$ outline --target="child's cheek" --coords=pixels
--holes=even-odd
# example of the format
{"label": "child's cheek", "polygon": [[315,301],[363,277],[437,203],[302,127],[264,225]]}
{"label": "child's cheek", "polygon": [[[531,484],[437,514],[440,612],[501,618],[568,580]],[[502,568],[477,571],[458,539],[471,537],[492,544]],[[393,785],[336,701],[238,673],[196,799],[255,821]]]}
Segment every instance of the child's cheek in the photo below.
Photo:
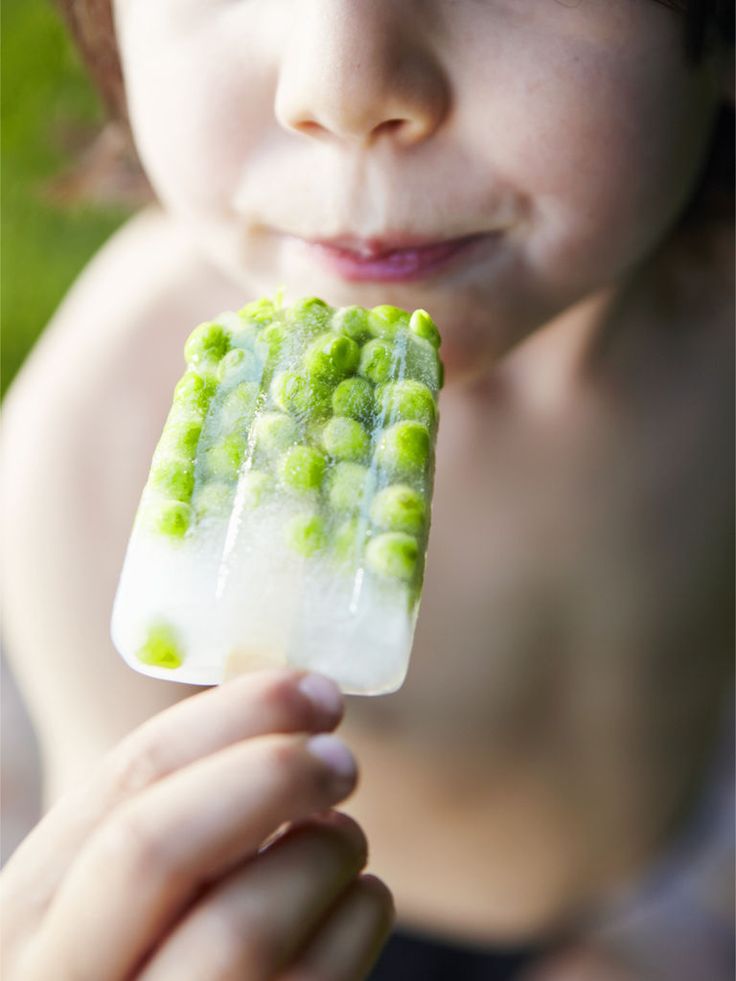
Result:
{"label": "child's cheek", "polygon": [[705,79],[683,69],[679,47],[658,45],[611,49],[572,43],[499,47],[493,59],[478,49],[458,75],[460,125],[473,157],[486,160],[488,179],[513,187],[525,202],[524,222],[518,235],[527,262],[552,284],[565,281],[570,288],[594,285],[619,273],[645,254],[674,220],[693,189],[707,144],[714,100]]}
{"label": "child's cheek", "polygon": [[242,36],[226,31],[227,22],[214,20],[198,31],[188,30],[175,39],[157,45],[153,31],[131,44],[126,65],[126,89],[137,148],[148,174],[162,200],[176,212],[192,220],[226,219],[246,165],[262,141],[263,130],[272,117],[273,67],[258,60],[258,46],[255,42],[243,51]]}

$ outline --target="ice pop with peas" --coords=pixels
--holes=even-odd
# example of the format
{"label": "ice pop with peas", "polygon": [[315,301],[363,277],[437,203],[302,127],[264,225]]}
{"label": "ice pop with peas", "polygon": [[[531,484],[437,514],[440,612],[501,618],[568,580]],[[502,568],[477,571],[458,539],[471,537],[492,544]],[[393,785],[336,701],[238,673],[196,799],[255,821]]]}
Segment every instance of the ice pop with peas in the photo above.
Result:
{"label": "ice pop with peas", "polygon": [[149,675],[195,684],[216,684],[237,673],[261,666],[289,665],[320,671],[334,678],[347,693],[376,694],[396,690],[405,678],[419,603],[429,527],[438,395],[442,382],[438,329],[426,311],[407,312],[393,306],[332,308],[318,298],[306,298],[287,308],[278,298],[260,300],[197,327],[185,343],[186,372],[178,383],[137,514],[114,606],[111,632],[115,645],[130,665]]}

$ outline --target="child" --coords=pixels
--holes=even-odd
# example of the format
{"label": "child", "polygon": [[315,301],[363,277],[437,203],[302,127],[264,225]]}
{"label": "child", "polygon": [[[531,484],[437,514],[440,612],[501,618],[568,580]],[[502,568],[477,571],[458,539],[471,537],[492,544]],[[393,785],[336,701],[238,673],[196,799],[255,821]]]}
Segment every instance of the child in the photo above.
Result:
{"label": "child", "polygon": [[[470,0],[425,2],[116,0],[114,47],[105,3],[73,4],[113,93],[120,92],[140,157],[161,204],[138,215],[104,247],[76,283],[7,399],[4,527],[7,643],[43,746],[50,811],[5,871],[8,979],[358,978],[365,974],[389,927],[392,900],[378,878],[360,876],[369,839],[372,869],[391,886],[402,925],[464,945],[532,944],[569,934],[646,871],[681,831],[702,791],[723,719],[729,686],[731,477],[731,217],[713,203],[712,153],[728,77],[728,11],[692,1],[684,12],[653,0]],[[195,323],[283,284],[289,297],[318,294],[330,302],[427,307],[442,328],[446,372],[428,572],[410,675],[394,697],[350,700],[341,740],[329,734],[343,713],[339,694],[325,679],[280,672],[246,677],[162,711],[193,691],[135,676],[110,647],[110,607],[137,499],[180,365],[182,342]],[[355,758],[361,762],[361,786],[338,817],[332,810],[355,786]],[[294,826],[265,851],[258,847],[286,821]]]}

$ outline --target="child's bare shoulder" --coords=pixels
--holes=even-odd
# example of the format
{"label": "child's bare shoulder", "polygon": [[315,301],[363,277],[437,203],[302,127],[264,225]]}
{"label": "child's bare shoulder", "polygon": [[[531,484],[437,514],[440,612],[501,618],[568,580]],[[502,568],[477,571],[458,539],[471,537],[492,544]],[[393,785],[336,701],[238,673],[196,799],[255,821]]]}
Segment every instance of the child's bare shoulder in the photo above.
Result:
{"label": "child's bare shoulder", "polygon": [[221,276],[203,260],[177,225],[159,208],[149,208],[129,220],[99,251],[80,274],[52,318],[8,394],[5,422],[6,437],[11,436],[18,420],[25,439],[38,420],[38,439],[56,439],[49,424],[50,409],[63,418],[105,414],[105,407],[116,413],[125,406],[144,425],[148,418],[157,426],[181,366],[181,349],[185,338],[197,321],[211,315],[223,303],[237,303],[239,298]]}
{"label": "child's bare shoulder", "polygon": [[217,292],[227,289],[221,276],[205,262],[175,222],[159,209],[151,207],[137,214],[110,238],[79,275],[51,320],[12,391],[13,401],[42,375],[48,382],[57,372],[59,355],[68,364],[70,355],[84,351],[85,361],[102,360],[137,340],[146,343],[146,361],[167,331],[167,326],[180,319],[183,331],[191,328],[201,310],[211,315],[213,302],[217,304]]}

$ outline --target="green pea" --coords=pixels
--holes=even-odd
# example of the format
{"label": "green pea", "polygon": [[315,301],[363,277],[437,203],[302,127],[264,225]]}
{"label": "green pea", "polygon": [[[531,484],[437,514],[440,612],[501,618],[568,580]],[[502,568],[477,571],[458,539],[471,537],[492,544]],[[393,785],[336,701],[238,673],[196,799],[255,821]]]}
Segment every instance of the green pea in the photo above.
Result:
{"label": "green pea", "polygon": [[286,534],[286,540],[289,546],[303,556],[308,557],[322,550],[327,543],[327,535],[324,520],[316,513],[296,515],[288,522],[285,530]]}
{"label": "green pea", "polygon": [[263,361],[269,369],[273,369],[285,353],[287,348],[289,338],[287,330],[283,324],[277,323],[272,323],[260,332],[257,343],[257,350]]}
{"label": "green pea", "polygon": [[410,582],[414,577],[417,570],[419,555],[419,548],[416,539],[411,535],[401,532],[387,532],[371,539],[368,543],[366,549],[366,564],[375,573],[386,578],[397,579],[403,582]]}
{"label": "green pea", "polygon": [[173,401],[173,406],[201,417],[205,415],[216,386],[212,382],[210,378],[206,379],[196,372],[192,371],[187,371],[178,382],[174,390]]}
{"label": "green pea", "polygon": [[193,460],[198,446],[202,430],[202,423],[197,420],[179,420],[175,418],[172,422],[167,422],[154,455],[154,461],[168,457],[185,457]]}
{"label": "green pea", "polygon": [[274,489],[274,482],[271,475],[259,470],[251,469],[241,474],[238,490],[238,494],[240,499],[247,508],[256,508],[265,502]]}
{"label": "green pea", "polygon": [[322,432],[322,444],[329,455],[337,459],[358,462],[365,460],[370,453],[370,439],[366,431],[360,423],[352,418],[335,416],[326,424]]}
{"label": "green pea", "polygon": [[217,363],[226,354],[230,347],[230,336],[228,331],[220,324],[216,322],[206,322],[196,327],[189,337],[185,344],[184,353],[187,364],[191,366],[207,366]]}
{"label": "green pea", "polygon": [[340,334],[329,333],[323,335],[308,348],[304,358],[304,363],[309,375],[316,379],[328,382],[335,383],[354,373],[357,369],[360,358],[360,350],[357,344],[351,338]]}
{"label": "green pea", "polygon": [[198,489],[194,502],[195,517],[198,521],[209,518],[222,518],[228,514],[231,507],[233,495],[233,488],[231,484],[216,481],[212,481]]}
{"label": "green pea", "polygon": [[191,509],[188,504],[176,501],[161,502],[153,511],[153,527],[161,534],[174,538],[183,538],[189,526],[191,515]]}
{"label": "green pea", "polygon": [[369,314],[369,328],[372,335],[379,338],[393,340],[401,329],[406,327],[409,321],[409,315],[404,309],[388,305],[382,305],[373,308]]}
{"label": "green pea", "polygon": [[375,497],[371,505],[371,518],[375,525],[384,531],[394,531],[417,535],[422,533],[426,518],[426,504],[422,495],[407,485],[391,485],[380,491]]}
{"label": "green pea", "polygon": [[271,396],[277,407],[288,413],[299,417],[324,415],[329,411],[331,392],[329,385],[322,380],[303,375],[293,371],[285,371],[276,375],[271,385]]}
{"label": "green pea", "polygon": [[366,343],[362,348],[358,370],[359,374],[375,384],[382,384],[394,377],[397,371],[397,365],[393,346],[384,340],[376,339]]}
{"label": "green pea", "polygon": [[332,383],[328,382],[321,378],[316,378],[307,374],[308,390],[309,397],[308,406],[305,414],[309,418],[317,420],[322,419],[330,414],[331,410],[331,402],[333,390]]}
{"label": "green pea", "polygon": [[350,517],[339,524],[335,531],[331,541],[333,554],[340,563],[356,563],[361,553],[365,535],[365,526],[358,517]]}
{"label": "green pea", "polygon": [[228,393],[223,401],[220,411],[220,421],[224,430],[245,429],[249,427],[256,408],[260,387],[257,382],[241,382]]}
{"label": "green pea", "polygon": [[151,472],[151,485],[175,501],[187,502],[191,497],[194,486],[194,467],[191,460],[186,459],[168,458],[155,462]]}
{"label": "green pea", "polygon": [[291,306],[288,313],[288,318],[298,333],[315,335],[324,331],[329,327],[329,322],[332,315],[332,309],[321,299],[314,297],[307,297],[298,301]]}
{"label": "green pea", "polygon": [[373,412],[374,404],[373,387],[365,378],[353,377],[343,380],[334,390],[331,401],[333,411],[336,416],[348,416],[365,422],[370,420]]}
{"label": "green pea", "polygon": [[436,349],[440,348],[441,340],[439,332],[435,323],[429,314],[421,308],[413,312],[409,321],[409,329],[417,336],[426,340]]}
{"label": "green pea", "polygon": [[298,441],[298,428],[292,417],[284,413],[268,412],[259,416],[254,423],[255,446],[270,457],[279,454]]}
{"label": "green pea", "polygon": [[301,492],[315,491],[320,488],[325,474],[326,462],[323,454],[311,447],[303,445],[297,445],[286,451],[279,462],[278,470],[281,481],[289,489]]}
{"label": "green pea", "polygon": [[382,419],[388,422],[403,420],[414,420],[420,422],[430,430],[435,423],[437,413],[435,399],[430,389],[422,383],[411,379],[407,379],[399,382],[389,383],[382,386],[376,391],[376,399]]}
{"label": "green pea", "polygon": [[287,413],[300,414],[308,410],[309,404],[309,383],[306,377],[294,371],[283,371],[276,375],[271,384],[270,391],[271,397],[278,408]]}
{"label": "green pea", "polygon": [[259,379],[261,372],[261,361],[254,352],[241,348],[233,348],[220,361],[217,371],[217,377],[220,382],[228,385],[237,380],[243,380],[254,381]]}
{"label": "green pea", "polygon": [[328,495],[329,503],[335,510],[343,512],[353,512],[361,510],[372,489],[373,479],[369,468],[360,464],[351,462],[340,462],[335,466],[330,474]]}
{"label": "green pea", "polygon": [[368,312],[364,308],[357,306],[349,306],[339,309],[335,314],[332,321],[333,330],[347,336],[359,344],[364,343],[370,335]]}
{"label": "green pea", "polygon": [[239,433],[233,433],[213,444],[208,450],[206,455],[208,471],[214,476],[226,480],[234,480],[237,476],[243,461],[246,450],[246,441],[244,436]]}
{"label": "green pea", "polygon": [[136,654],[137,658],[143,663],[152,666],[173,669],[180,667],[183,662],[183,657],[176,633],[172,627],[167,624],[154,624],[149,629],[146,640]]}
{"label": "green pea", "polygon": [[268,298],[262,298],[247,304],[238,311],[238,315],[247,323],[252,323],[261,326],[265,326],[271,323],[277,315],[277,311],[274,302]]}
{"label": "green pea", "polygon": [[430,342],[411,333],[408,338],[405,360],[405,373],[406,377],[422,382],[432,390],[437,391],[442,386],[442,367],[437,352]]}
{"label": "green pea", "polygon": [[421,476],[425,471],[429,458],[431,444],[429,434],[425,426],[415,421],[401,421],[384,430],[378,441],[375,453],[376,463],[389,474],[402,478],[415,478]]}

